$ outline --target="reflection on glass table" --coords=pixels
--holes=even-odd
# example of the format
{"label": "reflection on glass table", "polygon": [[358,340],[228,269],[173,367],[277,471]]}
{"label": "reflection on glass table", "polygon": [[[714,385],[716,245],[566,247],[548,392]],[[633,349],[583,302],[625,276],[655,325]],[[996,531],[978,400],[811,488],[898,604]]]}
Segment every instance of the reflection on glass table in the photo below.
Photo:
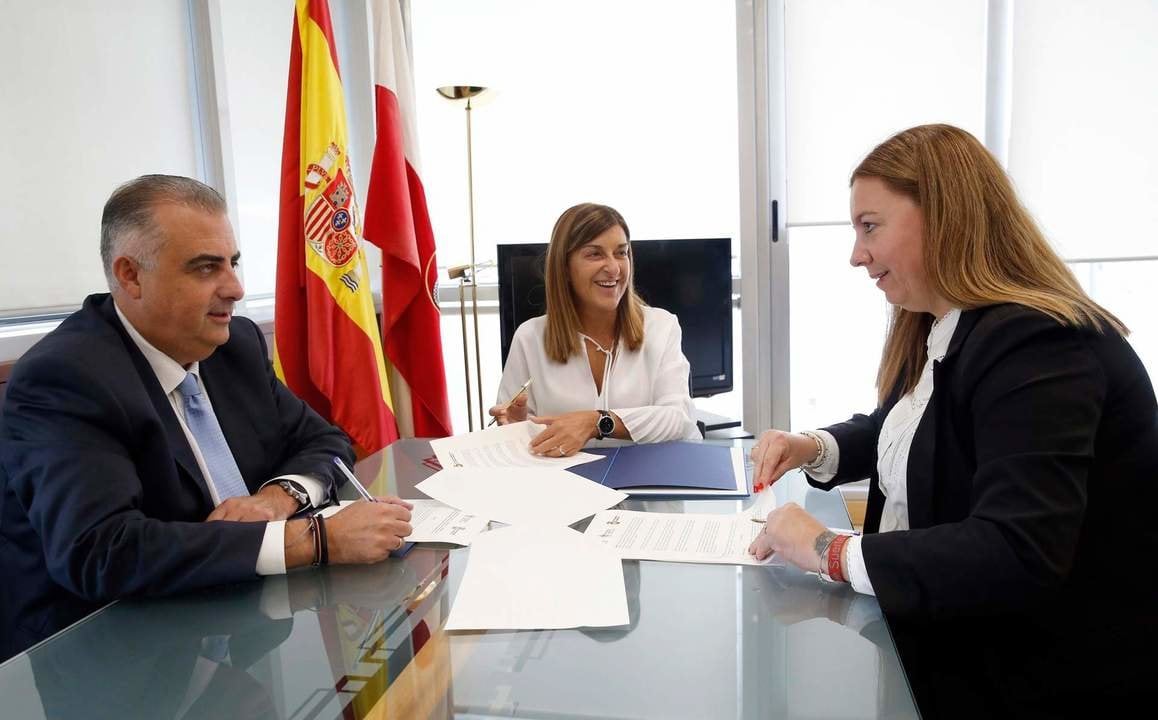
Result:
{"label": "reflection on glass table", "polygon": [[[469,549],[419,545],[405,557],[370,566],[311,569],[163,600],[134,600],[115,603],[0,667],[4,717],[288,718],[389,717],[726,718],[801,717],[861,718],[918,716],[877,602],[787,566],[749,567],[627,561],[623,567],[631,622],[624,627],[549,631],[448,633],[441,630],[469,557]],[[414,497],[413,485],[435,471],[428,442],[403,440],[354,468],[371,492]],[[849,526],[840,496],[812,490],[793,472],[772,487],[779,502],[799,502],[830,526]],[[622,506],[636,511],[735,513],[752,502],[745,500],[628,500]]]}

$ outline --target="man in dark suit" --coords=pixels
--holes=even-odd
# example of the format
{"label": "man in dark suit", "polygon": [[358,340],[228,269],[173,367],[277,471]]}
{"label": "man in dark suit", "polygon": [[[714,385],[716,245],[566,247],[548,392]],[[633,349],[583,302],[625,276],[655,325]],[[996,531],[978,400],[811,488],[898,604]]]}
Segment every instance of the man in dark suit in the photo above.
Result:
{"label": "man in dark suit", "polygon": [[392,497],[381,503],[355,503],[323,524],[294,516],[302,510],[332,501],[339,478],[331,458],[353,459],[349,440],[286,389],[272,372],[262,334],[250,320],[232,316],[243,291],[237,269],[239,256],[223,199],[211,188],[188,178],[155,175],[141,177],[115,190],[102,216],[101,256],[112,294],[90,295],[80,309],[27,352],[14,368],[0,415],[0,611],[4,623],[0,659],[18,652],[108,602],[127,595],[161,595],[282,572],[311,562],[362,563],[383,560],[410,531],[408,505]]}

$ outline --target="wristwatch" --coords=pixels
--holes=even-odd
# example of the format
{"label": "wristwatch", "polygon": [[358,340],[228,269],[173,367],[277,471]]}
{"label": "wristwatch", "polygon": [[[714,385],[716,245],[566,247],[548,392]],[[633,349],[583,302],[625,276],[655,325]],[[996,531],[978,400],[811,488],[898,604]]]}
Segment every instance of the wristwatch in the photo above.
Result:
{"label": "wristwatch", "polygon": [[300,509],[309,506],[311,502],[309,495],[301,485],[291,480],[282,480],[277,483],[288,495],[298,502]]}
{"label": "wristwatch", "polygon": [[615,423],[614,419],[608,411],[604,410],[597,410],[600,416],[596,423],[596,439],[600,440],[612,436],[615,430]]}

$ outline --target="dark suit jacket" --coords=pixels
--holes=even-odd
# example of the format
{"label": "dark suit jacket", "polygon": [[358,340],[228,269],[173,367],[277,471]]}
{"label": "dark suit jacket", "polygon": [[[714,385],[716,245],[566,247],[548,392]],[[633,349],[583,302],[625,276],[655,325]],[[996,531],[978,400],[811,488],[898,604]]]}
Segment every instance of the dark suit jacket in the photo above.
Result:
{"label": "dark suit jacket", "polygon": [[[253,578],[266,523],[203,522],[213,508],[209,492],[170,404],[152,370],[119,321],[110,295],[91,295],[81,308],[24,355],[13,370],[0,421],[0,612],[5,626],[0,658],[19,651],[112,600],[129,595],[158,595]],[[289,392],[276,378],[267,359],[264,337],[250,320],[234,318],[229,340],[199,366],[220,424],[251,493],[278,474],[311,474],[337,486],[331,456],[353,460],[348,439]]]}
{"label": "dark suit jacket", "polygon": [[862,548],[868,575],[893,630],[922,708],[931,715],[1075,712],[1082,700],[1119,698],[1142,691],[1143,676],[1153,674],[1150,643],[1158,639],[1158,584],[1153,562],[1158,550],[1153,513],[1158,504],[1158,411],[1152,384],[1136,354],[1120,335],[1067,328],[1042,314],[1018,305],[1001,305],[963,312],[944,360],[934,365],[934,392],[913,439],[906,477],[910,531],[877,533],[884,500],[877,475],[877,435],[896,397],[874,412],[828,428],[840,445],[839,475],[823,488],[867,477],[872,478]]}

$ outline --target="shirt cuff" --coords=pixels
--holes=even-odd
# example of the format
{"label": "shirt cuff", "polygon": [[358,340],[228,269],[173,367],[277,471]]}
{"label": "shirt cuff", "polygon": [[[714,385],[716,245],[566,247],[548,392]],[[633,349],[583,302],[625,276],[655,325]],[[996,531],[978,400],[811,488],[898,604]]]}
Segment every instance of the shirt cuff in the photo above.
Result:
{"label": "shirt cuff", "polygon": [[285,520],[268,521],[257,560],[256,571],[258,575],[281,575],[286,573],[284,536],[285,534]]}
{"label": "shirt cuff", "polygon": [[862,536],[852,536],[844,547],[847,553],[847,569],[850,582],[855,591],[862,594],[875,596],[875,591],[867,572],[861,546]]}
{"label": "shirt cuff", "polygon": [[819,437],[824,445],[824,462],[816,468],[804,470],[814,481],[821,483],[827,483],[835,477],[839,466],[839,446],[834,436],[824,430],[812,430]]}
{"label": "shirt cuff", "polygon": [[284,480],[290,480],[296,482],[302,486],[305,490],[310,499],[310,507],[316,508],[328,504],[329,500],[326,485],[321,481],[311,476],[291,474],[287,475],[278,476],[268,481],[261,486],[262,487]]}

